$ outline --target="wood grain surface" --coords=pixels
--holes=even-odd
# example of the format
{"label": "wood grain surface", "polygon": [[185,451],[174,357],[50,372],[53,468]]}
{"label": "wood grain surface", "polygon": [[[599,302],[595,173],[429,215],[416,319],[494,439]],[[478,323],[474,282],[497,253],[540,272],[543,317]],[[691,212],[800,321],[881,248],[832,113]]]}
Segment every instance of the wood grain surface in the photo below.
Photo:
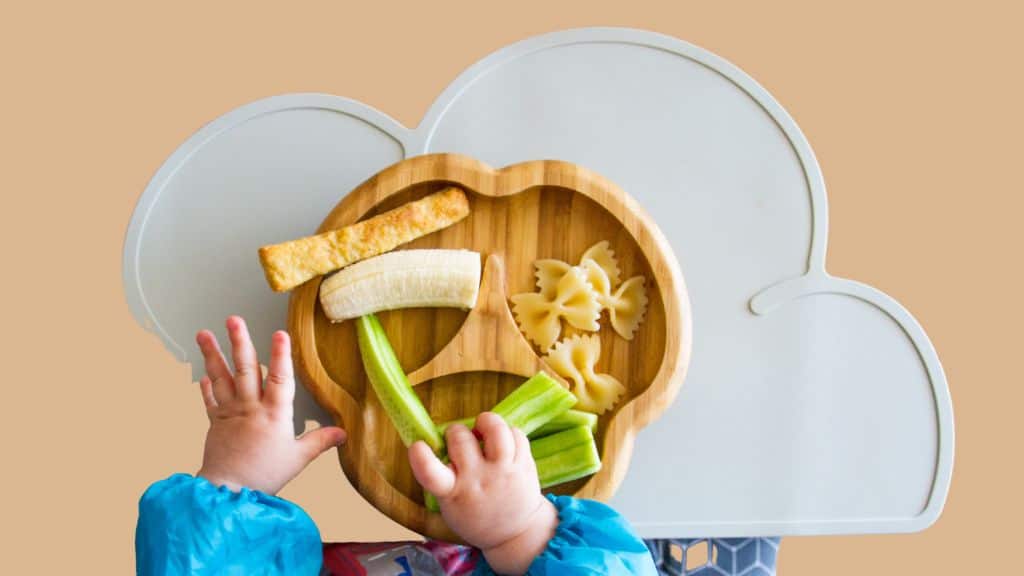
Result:
{"label": "wood grain surface", "polygon": [[[413,157],[385,169],[349,193],[324,220],[319,232],[341,227],[454,184],[468,192],[471,215],[454,226],[412,242],[402,248],[463,248],[478,251],[486,261],[479,304],[472,312],[448,309],[413,309],[384,312],[379,315],[399,359],[435,422],[475,415],[491,407],[535,369],[544,367],[537,351],[510,324],[507,295],[534,290],[534,259],[555,257],[574,264],[588,247],[601,240],[609,240],[625,277],[641,274],[647,278],[649,303],[646,317],[631,342],[619,337],[602,318],[600,371],[614,375],[628,390],[612,410],[601,417],[596,437],[603,464],[602,471],[588,478],[556,487],[551,491],[606,501],[614,492],[628,468],[635,433],[659,415],[672,402],[684,378],[691,346],[691,314],[682,274],[667,242],[636,202],[611,182],[588,170],[566,162],[545,160],[523,163],[497,170],[465,156],[441,154]],[[365,378],[352,322],[330,323],[317,302],[319,277],[295,289],[290,300],[289,323],[298,375],[319,403],[348,431],[349,440],[339,452],[341,464],[349,480],[375,507],[405,526],[428,537],[458,541],[438,514],[431,514],[422,505],[422,492],[411,473],[404,446]]]}

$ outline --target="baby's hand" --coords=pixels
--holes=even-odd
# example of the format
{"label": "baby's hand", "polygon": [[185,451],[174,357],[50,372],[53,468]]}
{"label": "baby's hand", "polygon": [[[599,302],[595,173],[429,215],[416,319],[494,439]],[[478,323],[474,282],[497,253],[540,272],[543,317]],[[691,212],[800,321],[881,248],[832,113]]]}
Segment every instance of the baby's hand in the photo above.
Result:
{"label": "baby's hand", "polygon": [[206,440],[202,467],[197,474],[214,484],[236,490],[243,486],[269,494],[275,494],[320,454],[344,441],[345,431],[336,427],[326,427],[314,430],[296,439],[293,429],[293,402],[295,389],[288,333],[280,331],[273,335],[270,364],[265,387],[256,354],[244,321],[235,315],[226,320],[235,370],[233,376],[212,332],[204,330],[198,333],[196,339],[204,357],[207,375],[200,380],[200,388],[210,422]]}
{"label": "baby's hand", "polygon": [[423,488],[437,497],[444,518],[449,527],[470,544],[481,549],[493,570],[500,574],[524,574],[533,560],[542,552],[553,535],[558,523],[557,510],[541,493],[535,465],[531,455],[528,439],[522,431],[509,427],[501,417],[493,413],[483,413],[476,420],[475,431],[483,441],[482,451],[476,436],[463,425],[453,425],[447,430],[446,439],[451,466],[444,465],[423,441],[416,442],[410,447],[409,456],[414,475]]}

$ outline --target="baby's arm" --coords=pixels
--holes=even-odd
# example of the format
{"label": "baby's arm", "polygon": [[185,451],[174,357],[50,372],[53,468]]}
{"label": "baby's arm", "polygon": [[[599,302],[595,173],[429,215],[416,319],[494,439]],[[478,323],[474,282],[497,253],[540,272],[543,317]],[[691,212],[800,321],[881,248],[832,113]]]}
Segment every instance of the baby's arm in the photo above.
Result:
{"label": "baby's arm", "polygon": [[273,496],[317,455],[345,440],[343,430],[333,427],[321,428],[296,439],[293,432],[292,409],[294,389],[288,335],[280,331],[274,335],[268,374],[264,385],[256,355],[243,320],[234,316],[226,321],[236,370],[232,373],[212,334],[205,330],[196,339],[205,359],[207,374],[199,383],[210,424],[201,468],[195,477],[180,473],[152,485],[141,498],[136,533],[137,573],[142,575],[235,573],[288,574],[318,574],[322,560],[320,535],[314,523],[298,506]]}
{"label": "baby's arm", "polygon": [[546,497],[542,495],[528,440],[521,430],[510,428],[498,414],[484,413],[476,419],[476,436],[464,426],[456,425],[449,427],[446,437],[451,466],[443,464],[422,441],[410,446],[410,461],[414,475],[423,487],[437,497],[446,523],[469,544],[481,549],[490,569],[499,574],[572,575],[609,574],[658,575],[647,546],[636,535],[625,519],[610,508],[598,502],[567,497]]}

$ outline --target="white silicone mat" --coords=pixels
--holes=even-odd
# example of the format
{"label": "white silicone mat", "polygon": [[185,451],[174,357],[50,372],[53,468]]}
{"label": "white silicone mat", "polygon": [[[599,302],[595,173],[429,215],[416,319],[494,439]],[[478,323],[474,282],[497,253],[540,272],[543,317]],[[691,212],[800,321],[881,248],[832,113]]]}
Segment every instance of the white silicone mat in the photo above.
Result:
{"label": "white silicone mat", "polygon": [[[433,104],[420,126],[411,130],[361,103],[330,95],[300,94],[273,97],[236,109],[202,128],[165,162],[141,196],[128,229],[124,253],[124,287],[134,316],[183,361],[196,359],[191,337],[199,328],[219,326],[229,313],[248,318],[257,344],[266,347],[271,331],[284,326],[288,298],[268,290],[256,257],[257,247],[311,233],[341,196],[378,170],[407,156],[433,152],[460,152],[497,166],[539,158],[570,160],[602,173],[640,201],[670,239],[685,276],[694,312],[693,357],[688,377],[673,407],[639,435],[630,471],[612,503],[647,537],[781,536],[785,535],[917,531],[938,518],[946,497],[953,460],[953,417],[945,376],[932,345],[918,323],[897,302],[872,287],[826,274],[827,203],[822,175],[807,141],[779,104],[742,71],[710,53],[674,38],[637,30],[583,28],[529,39],[491,54],[459,76]],[[297,399],[297,419],[323,416],[303,391]]]}

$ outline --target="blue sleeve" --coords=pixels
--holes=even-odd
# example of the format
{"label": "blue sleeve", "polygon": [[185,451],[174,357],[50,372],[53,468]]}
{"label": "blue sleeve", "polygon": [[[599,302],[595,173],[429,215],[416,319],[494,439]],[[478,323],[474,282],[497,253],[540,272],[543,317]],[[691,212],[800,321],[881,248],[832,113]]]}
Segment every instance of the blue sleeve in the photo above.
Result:
{"label": "blue sleeve", "polygon": [[[532,576],[633,575],[646,576],[659,576],[650,551],[624,518],[611,508],[597,501],[580,499],[564,496],[546,495],[559,512],[559,525],[554,536],[549,542],[544,552],[533,561],[527,573]],[[488,575],[494,573],[483,560],[476,574]]]}
{"label": "blue sleeve", "polygon": [[296,505],[279,498],[244,488],[239,492],[216,486],[204,479],[184,474],[176,474],[149,487],[140,500],[135,540],[137,574],[144,576],[159,576],[185,574],[318,575],[322,561],[322,546],[318,529],[307,514]]}

